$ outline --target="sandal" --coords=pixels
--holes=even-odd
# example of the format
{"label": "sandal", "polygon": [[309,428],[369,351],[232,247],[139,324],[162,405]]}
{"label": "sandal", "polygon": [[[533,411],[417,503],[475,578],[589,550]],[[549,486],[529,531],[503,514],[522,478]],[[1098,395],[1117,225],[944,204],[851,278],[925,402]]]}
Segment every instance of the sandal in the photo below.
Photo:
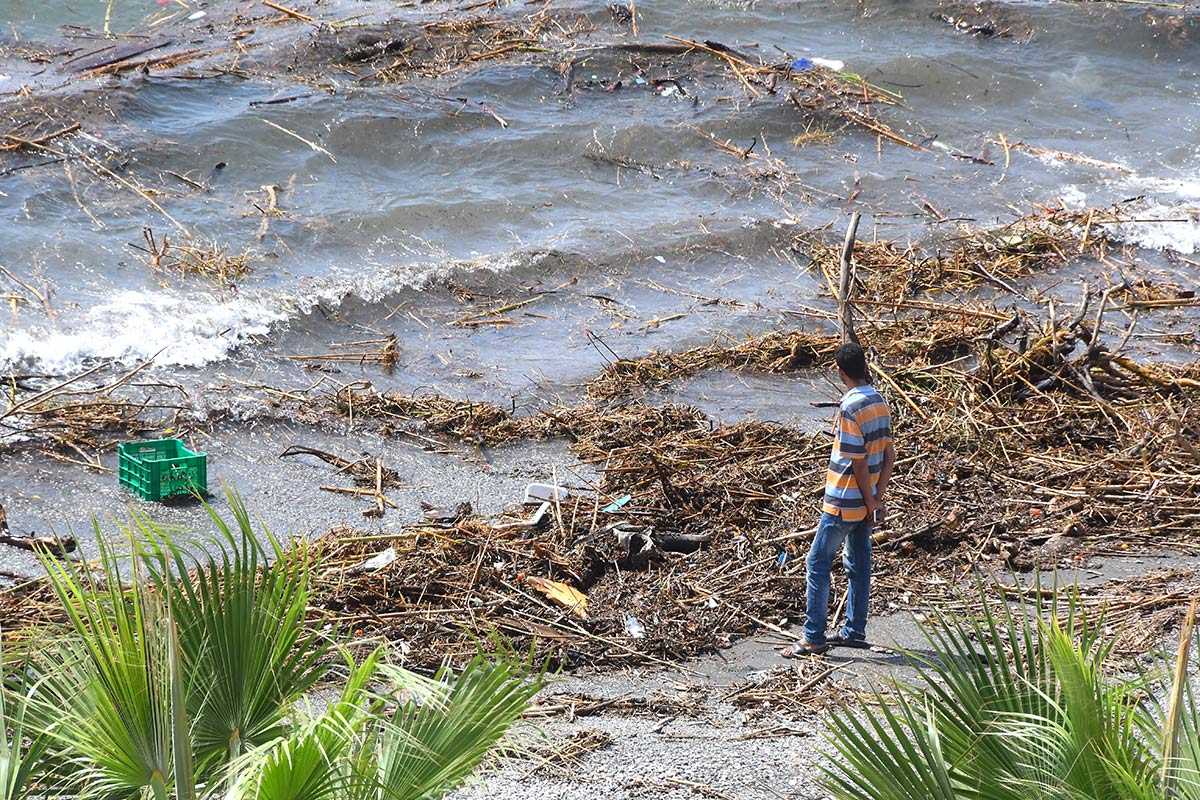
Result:
{"label": "sandal", "polygon": [[823,654],[830,649],[830,643],[812,644],[804,640],[800,640],[779,652],[783,658],[798,658],[804,656],[809,656]]}
{"label": "sandal", "polygon": [[846,647],[860,649],[868,649],[872,646],[865,638],[861,639],[846,637],[840,634],[828,637],[827,642],[830,646],[837,647]]}

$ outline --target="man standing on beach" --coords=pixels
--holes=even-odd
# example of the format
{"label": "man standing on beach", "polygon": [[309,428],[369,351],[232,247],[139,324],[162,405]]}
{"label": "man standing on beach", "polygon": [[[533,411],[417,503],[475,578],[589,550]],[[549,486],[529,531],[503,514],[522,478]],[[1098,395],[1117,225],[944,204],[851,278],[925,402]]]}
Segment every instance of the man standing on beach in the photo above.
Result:
{"label": "man standing on beach", "polygon": [[[828,469],[821,518],[807,560],[807,599],[804,638],[782,652],[785,657],[824,653],[831,646],[865,647],[871,563],[871,535],[874,527],[886,521],[887,510],[883,503],[895,459],[889,405],[869,383],[865,353],[859,344],[847,343],[838,347],[834,355],[840,379],[848,390],[842,398],[834,427],[834,440]],[[847,619],[839,634],[826,638],[830,584],[830,569],[834,555],[844,543],[843,561],[848,583]]]}

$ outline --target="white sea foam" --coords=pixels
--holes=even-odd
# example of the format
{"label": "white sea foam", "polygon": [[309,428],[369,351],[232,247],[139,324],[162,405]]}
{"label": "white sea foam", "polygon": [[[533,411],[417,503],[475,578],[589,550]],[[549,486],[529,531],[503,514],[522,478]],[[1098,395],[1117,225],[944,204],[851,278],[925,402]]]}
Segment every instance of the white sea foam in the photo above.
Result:
{"label": "white sea foam", "polygon": [[1076,185],[1065,185],[1059,191],[1058,198],[1066,208],[1073,209],[1082,209],[1086,208],[1087,200],[1087,194]]}
{"label": "white sea foam", "polygon": [[286,308],[265,298],[242,294],[222,301],[206,303],[164,291],[124,291],[91,307],[82,315],[59,326],[43,325],[17,330],[0,344],[0,365],[67,373],[90,360],[114,360],[127,363],[143,361],[161,350],[155,361],[160,365],[199,366],[225,357],[233,348],[253,337],[267,334],[273,325],[288,317]]}
{"label": "white sea foam", "polygon": [[1138,211],[1138,220],[1109,227],[1109,232],[1116,240],[1146,248],[1162,250],[1169,249],[1185,254],[1200,253],[1200,203],[1189,206],[1157,203],[1150,203]]}
{"label": "white sea foam", "polygon": [[208,293],[185,293],[169,289],[121,291],[94,304],[81,313],[50,323],[30,325],[0,336],[0,370],[18,369],[68,374],[95,360],[112,360],[132,366],[153,356],[157,366],[198,367],[225,359],[233,350],[257,337],[264,336],[322,304],[335,306],[353,296],[367,303],[376,302],[395,291],[426,286],[458,270],[505,272],[531,260],[529,254],[517,253],[470,262],[436,261],[419,265],[377,269],[361,277],[310,280],[302,293],[247,287],[233,295],[218,298]]}
{"label": "white sea foam", "polygon": [[[1131,176],[1119,184],[1120,190],[1130,195],[1145,196],[1142,200],[1122,207],[1122,216],[1132,217],[1135,221],[1106,226],[1106,233],[1117,240],[1135,246],[1157,250],[1171,250],[1185,254],[1200,253],[1200,177],[1166,179]],[[1062,187],[1061,196],[1066,206],[1074,208],[1087,208],[1092,199],[1076,185]]]}
{"label": "white sea foam", "polygon": [[1137,206],[1135,221],[1113,226],[1109,229],[1110,235],[1123,242],[1151,249],[1169,249],[1186,254],[1200,253],[1200,178],[1191,177],[1174,179],[1144,179],[1137,181],[1134,187],[1147,198]]}

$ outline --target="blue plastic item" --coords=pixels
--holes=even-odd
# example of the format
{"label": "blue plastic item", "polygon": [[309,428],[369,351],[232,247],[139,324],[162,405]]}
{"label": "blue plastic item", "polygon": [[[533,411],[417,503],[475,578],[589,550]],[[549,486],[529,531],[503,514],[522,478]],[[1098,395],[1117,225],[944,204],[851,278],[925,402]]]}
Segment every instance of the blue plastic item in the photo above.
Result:
{"label": "blue plastic item", "polygon": [[617,512],[631,501],[633,495],[625,494],[612,503],[600,510],[605,513],[615,513]]}

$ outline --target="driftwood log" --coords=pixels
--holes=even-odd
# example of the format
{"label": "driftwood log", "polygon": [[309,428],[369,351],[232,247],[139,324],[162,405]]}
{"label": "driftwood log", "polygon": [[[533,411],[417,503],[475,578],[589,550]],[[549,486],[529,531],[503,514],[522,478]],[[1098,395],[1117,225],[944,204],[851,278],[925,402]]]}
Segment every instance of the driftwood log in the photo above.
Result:
{"label": "driftwood log", "polygon": [[55,552],[67,553],[74,552],[78,546],[74,537],[70,535],[62,536],[38,536],[13,534],[10,530],[5,509],[0,503],[0,543],[36,552],[42,549],[46,549]]}

